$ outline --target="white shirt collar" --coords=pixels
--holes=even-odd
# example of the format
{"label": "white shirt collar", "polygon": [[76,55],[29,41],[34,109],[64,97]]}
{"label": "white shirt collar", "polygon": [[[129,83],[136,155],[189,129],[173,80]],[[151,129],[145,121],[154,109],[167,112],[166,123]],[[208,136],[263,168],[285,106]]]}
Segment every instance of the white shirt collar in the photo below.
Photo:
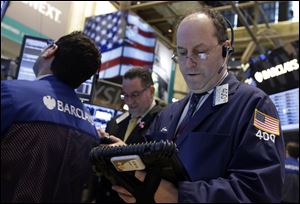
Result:
{"label": "white shirt collar", "polygon": [[47,74],[39,76],[35,79],[38,80],[39,80],[49,76],[52,76],[54,74]]}

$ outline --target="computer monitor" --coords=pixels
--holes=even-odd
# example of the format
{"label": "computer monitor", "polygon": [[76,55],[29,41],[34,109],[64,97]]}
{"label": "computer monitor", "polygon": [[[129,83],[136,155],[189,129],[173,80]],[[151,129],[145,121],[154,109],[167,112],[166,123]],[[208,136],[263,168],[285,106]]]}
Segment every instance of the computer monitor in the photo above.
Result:
{"label": "computer monitor", "polygon": [[101,106],[88,103],[84,103],[84,105],[87,109],[91,115],[94,121],[95,125],[96,128],[100,128],[104,130],[105,130],[108,120],[109,122],[113,117],[122,113],[121,111],[113,110],[115,109],[108,108]]}
{"label": "computer monitor", "polygon": [[89,103],[91,99],[92,94],[93,80],[94,76],[92,76],[92,77],[84,82],[76,89],[75,90],[76,93],[82,101],[82,102],[86,102]]}
{"label": "computer monitor", "polygon": [[273,101],[277,109],[279,116],[281,124],[282,130],[285,132],[295,131],[299,131],[299,88],[289,90],[270,95],[271,100]]}
{"label": "computer monitor", "polygon": [[34,75],[33,68],[34,64],[41,53],[51,42],[52,44],[52,40],[43,38],[26,35],[24,35],[23,41],[19,58],[17,77],[18,80],[35,80],[36,78],[35,73]]}

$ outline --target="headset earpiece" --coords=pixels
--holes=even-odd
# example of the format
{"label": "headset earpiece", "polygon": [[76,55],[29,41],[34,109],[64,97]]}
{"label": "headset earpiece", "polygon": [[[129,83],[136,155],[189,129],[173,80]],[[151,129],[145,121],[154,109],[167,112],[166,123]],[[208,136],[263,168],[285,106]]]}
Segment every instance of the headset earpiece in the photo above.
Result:
{"label": "headset earpiece", "polygon": [[224,58],[228,55],[226,54],[230,54],[227,52],[229,52],[229,48],[225,46],[223,46],[222,49],[222,55]]}
{"label": "headset earpiece", "polygon": [[222,49],[222,55],[225,59],[226,56],[231,54],[232,52],[233,54],[233,49],[234,48],[230,47],[223,46]]}

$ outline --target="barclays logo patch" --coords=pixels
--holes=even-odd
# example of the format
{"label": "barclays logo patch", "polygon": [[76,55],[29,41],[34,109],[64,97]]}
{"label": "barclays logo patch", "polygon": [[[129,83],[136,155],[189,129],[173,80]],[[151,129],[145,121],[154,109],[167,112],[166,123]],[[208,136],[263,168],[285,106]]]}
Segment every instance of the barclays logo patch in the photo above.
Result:
{"label": "barclays logo patch", "polygon": [[94,124],[93,120],[90,114],[87,112],[79,108],[72,105],[66,103],[60,100],[58,100],[48,95],[43,97],[43,102],[47,109],[52,110],[56,109],[61,112],[74,116],[77,118],[89,121],[92,125]]}
{"label": "barclays logo patch", "polygon": [[50,96],[44,96],[43,98],[43,102],[46,107],[50,110],[53,110],[56,106],[56,100]]}

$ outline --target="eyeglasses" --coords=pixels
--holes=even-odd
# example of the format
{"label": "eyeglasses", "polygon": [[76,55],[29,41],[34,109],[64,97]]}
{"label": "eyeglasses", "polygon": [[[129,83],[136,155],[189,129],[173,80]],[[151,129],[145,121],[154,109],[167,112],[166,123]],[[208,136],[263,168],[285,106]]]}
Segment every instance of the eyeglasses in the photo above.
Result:
{"label": "eyeglasses", "polygon": [[204,51],[194,50],[190,57],[189,55],[188,57],[186,49],[185,51],[178,52],[173,54],[172,59],[174,61],[177,63],[179,61],[183,61],[188,59],[189,58],[193,60],[193,61],[197,61],[198,60],[203,61],[207,60],[210,54],[219,44],[217,44],[208,50]]}
{"label": "eyeglasses", "polygon": [[131,94],[130,95],[125,93],[121,94],[120,96],[121,100],[124,100],[130,98],[135,99],[139,97],[139,95],[140,97],[142,93],[149,88],[149,86],[145,88],[140,91],[135,91]]}

